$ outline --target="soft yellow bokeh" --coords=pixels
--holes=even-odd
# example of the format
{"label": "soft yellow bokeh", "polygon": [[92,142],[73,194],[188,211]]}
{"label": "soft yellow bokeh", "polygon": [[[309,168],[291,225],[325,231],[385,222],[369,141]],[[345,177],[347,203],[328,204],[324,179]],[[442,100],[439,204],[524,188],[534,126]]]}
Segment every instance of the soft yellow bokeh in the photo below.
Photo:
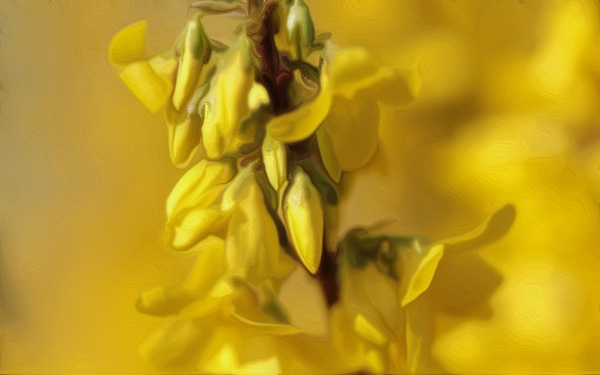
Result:
{"label": "soft yellow bokeh", "polygon": [[[598,79],[600,75],[600,11],[595,1],[440,1],[330,0],[309,2],[317,30],[333,32],[333,41],[342,46],[362,46],[375,55],[377,63],[408,68],[416,65],[422,80],[418,98],[409,107],[398,109],[380,103],[379,145],[371,162],[345,178],[339,230],[342,234],[356,226],[385,225],[385,231],[425,235],[435,241],[470,232],[500,207],[514,205],[514,222],[503,237],[485,239],[445,252],[431,286],[406,314],[430,316],[428,328],[413,326],[410,330],[428,330],[428,342],[409,342],[424,360],[410,370],[461,373],[571,373],[600,371],[600,212],[600,147]],[[193,267],[193,258],[166,251],[164,201],[182,173],[170,165],[168,138],[162,115],[150,115],[122,83],[106,58],[111,37],[125,25],[146,18],[150,54],[170,47],[187,20],[187,1],[82,1],[24,2],[8,0],[0,5],[0,108],[0,174],[0,296],[2,330],[6,332],[0,364],[2,373],[156,372],[138,356],[137,347],[162,320],[141,315],[134,307],[141,291],[182,280]],[[345,322],[376,343],[380,332],[365,319]],[[291,352],[293,346],[283,338],[275,339],[281,353]],[[212,360],[235,357],[235,350],[224,348]],[[373,369],[379,364],[376,352],[364,352]],[[307,348],[305,357],[319,354],[320,345]],[[397,359],[402,351],[390,346],[388,357]],[[347,340],[348,354],[360,349]],[[308,364],[298,364],[298,372],[312,369]]]}

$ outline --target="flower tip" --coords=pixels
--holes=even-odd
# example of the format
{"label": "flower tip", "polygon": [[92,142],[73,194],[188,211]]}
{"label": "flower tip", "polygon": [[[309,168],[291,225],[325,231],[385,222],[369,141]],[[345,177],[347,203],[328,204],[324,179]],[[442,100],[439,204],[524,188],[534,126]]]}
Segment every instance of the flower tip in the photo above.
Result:
{"label": "flower tip", "polygon": [[109,60],[111,64],[118,65],[125,65],[144,58],[146,53],[146,42],[147,20],[140,20],[125,27],[118,31],[113,37],[110,42],[108,50]]}

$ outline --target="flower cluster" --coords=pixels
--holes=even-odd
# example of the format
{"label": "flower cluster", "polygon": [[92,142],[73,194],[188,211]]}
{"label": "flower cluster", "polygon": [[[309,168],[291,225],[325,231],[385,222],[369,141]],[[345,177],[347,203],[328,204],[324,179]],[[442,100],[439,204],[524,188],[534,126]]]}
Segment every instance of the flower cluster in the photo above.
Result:
{"label": "flower cluster", "polygon": [[137,305],[139,311],[169,319],[140,346],[140,353],[163,368],[200,370],[213,373],[344,372],[359,371],[382,372],[415,370],[424,338],[404,310],[427,289],[447,246],[443,242],[424,247],[423,239],[375,233],[359,228],[342,235],[335,230],[342,176],[363,167],[372,157],[377,149],[380,105],[407,106],[419,92],[419,78],[415,70],[382,65],[364,49],[335,47],[326,34],[317,34],[307,6],[302,0],[260,0],[238,1],[200,0],[190,4],[191,17],[173,49],[148,58],[145,48],[146,22],[142,21],[126,27],[115,36],[109,48],[111,62],[121,67],[121,79],[152,113],[164,108],[171,160],[176,167],[189,168],[174,187],[166,202],[167,236],[172,249],[192,255],[197,259],[183,284],[159,287],[142,294]]}

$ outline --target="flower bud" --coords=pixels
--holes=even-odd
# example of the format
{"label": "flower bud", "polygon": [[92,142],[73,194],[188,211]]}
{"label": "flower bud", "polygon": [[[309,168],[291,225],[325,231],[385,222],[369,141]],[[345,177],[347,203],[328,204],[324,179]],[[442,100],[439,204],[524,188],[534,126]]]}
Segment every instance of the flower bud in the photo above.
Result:
{"label": "flower bud", "polygon": [[183,45],[178,67],[172,101],[176,110],[180,110],[183,105],[191,96],[195,87],[206,59],[210,52],[209,46],[204,34],[201,22],[201,15],[197,14],[193,19],[188,22],[187,29],[183,41]]}
{"label": "flower bud", "polygon": [[286,147],[284,143],[274,139],[267,133],[263,141],[262,150],[262,157],[267,177],[270,183],[277,192],[285,182],[287,178],[286,151]]}
{"label": "flower bud", "polygon": [[[249,107],[249,95],[254,84],[254,68],[251,63],[249,46],[243,37],[239,42],[221,62],[215,76],[211,82],[210,90],[200,104],[199,108],[203,118],[202,135],[202,143],[208,159],[218,159],[228,155],[237,155],[243,147],[254,142],[257,130],[257,126],[262,120],[261,111],[251,111]],[[258,100],[263,100],[257,92]]]}
{"label": "flower bud", "polygon": [[209,85],[205,84],[196,90],[186,109],[178,111],[173,107],[172,103],[167,103],[165,114],[167,124],[169,148],[170,155],[172,163],[177,167],[183,168],[187,166],[200,148],[201,142],[201,135],[202,119],[197,110],[198,104],[202,97],[207,93]]}
{"label": "flower bud", "polygon": [[312,183],[309,176],[299,167],[295,170],[293,180],[284,199],[284,205],[283,209],[285,222],[291,243],[303,264],[311,274],[316,274],[319,268],[321,262],[323,247],[324,215],[321,199],[318,191]]}
{"label": "flower bud", "polygon": [[303,59],[311,52],[315,38],[315,30],[309,10],[306,4],[301,0],[294,0],[293,4],[287,9],[285,23],[285,27],[288,39],[296,50],[295,57]]}

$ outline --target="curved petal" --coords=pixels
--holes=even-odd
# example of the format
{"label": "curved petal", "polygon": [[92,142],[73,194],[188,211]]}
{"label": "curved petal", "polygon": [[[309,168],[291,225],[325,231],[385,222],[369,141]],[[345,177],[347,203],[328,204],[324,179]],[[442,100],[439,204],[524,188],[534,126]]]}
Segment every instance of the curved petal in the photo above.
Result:
{"label": "curved petal", "polygon": [[175,314],[177,313],[187,305],[197,298],[198,296],[183,287],[167,286],[155,288],[141,293],[140,297],[137,302],[136,307],[140,312],[151,315],[158,316],[163,316]]}
{"label": "curved petal", "polygon": [[232,161],[220,162],[214,162],[203,160],[186,172],[178,181],[169,195],[166,204],[167,219],[169,220],[174,217],[183,210],[194,207],[206,207],[214,203],[221,191],[225,188],[224,184],[231,180],[235,173],[235,168]]}
{"label": "curved petal", "polygon": [[198,116],[191,116],[186,118],[183,122],[176,124],[167,124],[168,138],[170,157],[172,162],[176,167],[183,168],[188,165],[200,149],[201,131],[202,119]]}
{"label": "curved petal", "polygon": [[224,240],[215,236],[210,235],[197,245],[198,253],[195,264],[182,285],[186,289],[191,290],[202,295],[207,295],[222,275],[224,275],[226,270],[225,265],[224,249],[225,245]]}
{"label": "curved petal", "polygon": [[160,366],[176,366],[189,365],[197,356],[202,347],[202,343],[206,341],[210,331],[206,326],[201,327],[193,321],[189,320],[174,320],[166,323],[155,331],[139,346],[138,351],[142,357],[149,361],[153,362]]}
{"label": "curved petal", "polygon": [[437,267],[444,253],[444,244],[438,244],[431,247],[425,255],[417,260],[411,265],[405,268],[405,273],[401,275],[402,280],[399,286],[400,290],[399,294],[402,298],[400,304],[403,307],[416,299],[429,287],[437,269]]}
{"label": "curved petal", "polygon": [[[348,171],[354,171],[367,163],[375,153],[378,143],[379,109],[376,99],[360,93],[352,102],[339,97],[334,99],[330,113],[320,128],[329,136],[333,152],[341,169]],[[325,146],[320,143],[320,147]]]}
{"label": "curved petal", "polygon": [[223,229],[229,216],[225,213],[221,212],[217,206],[211,207],[197,207],[186,210],[171,221],[168,225],[168,234],[170,238],[169,242],[174,250],[179,251],[183,251],[189,249],[211,234],[216,233]]}
{"label": "curved petal", "polygon": [[250,113],[248,95],[254,85],[254,77],[250,60],[249,51],[246,44],[241,41],[233,54],[229,56],[228,63],[222,70],[218,71],[211,84],[211,88],[201,104],[201,111],[203,116],[202,141],[207,157],[211,159],[218,159],[226,155],[238,152],[242,146],[253,142],[256,122],[261,120],[257,112]]}
{"label": "curved petal", "polygon": [[112,64],[123,65],[144,59],[146,54],[146,40],[147,20],[141,20],[125,27],[113,36],[109,45],[109,60]]}
{"label": "curved petal", "polygon": [[333,141],[330,134],[321,126],[317,131],[317,139],[321,160],[325,168],[330,176],[334,182],[339,183],[341,179],[342,171],[339,163],[334,151],[333,145]]}
{"label": "curved petal", "polygon": [[357,47],[355,48],[350,48],[334,50],[333,57],[330,68],[331,82],[334,94],[342,96],[350,101],[358,91],[372,86],[377,80],[377,73],[379,69],[378,63],[365,48]]}
{"label": "curved petal", "polygon": [[301,141],[311,136],[318,128],[329,112],[332,98],[332,90],[326,64],[324,64],[322,69],[320,81],[320,90],[314,99],[301,105],[292,111],[273,118],[267,125],[267,130],[273,138],[283,142],[290,143]]}
{"label": "curved petal", "polygon": [[405,69],[386,66],[379,69],[371,87],[367,90],[380,102],[395,106],[403,106],[412,102],[419,94],[421,87],[421,80],[416,69]]}
{"label": "curved petal", "polygon": [[278,232],[274,222],[265,205],[264,198],[261,188],[253,178],[249,181],[248,192],[238,204],[237,208],[232,215],[228,230],[225,250],[228,266],[232,273],[239,275],[253,284],[258,284],[268,278],[281,278],[291,271],[280,259],[281,252]]}
{"label": "curved petal", "polygon": [[351,101],[361,91],[365,90],[376,99],[391,105],[405,105],[413,101],[420,89],[421,83],[416,68],[405,69],[397,67],[380,66],[370,53],[365,48],[349,48],[335,51],[331,67],[331,77],[334,94]]}
{"label": "curved petal", "polygon": [[169,150],[172,163],[177,167],[182,168],[186,167],[200,149],[201,143],[201,129],[203,120],[197,110],[198,103],[207,92],[210,84],[206,83],[197,89],[192,98],[188,103],[187,108],[182,108],[179,112],[175,109],[172,102],[167,101],[165,111],[165,117],[167,125],[168,134]]}

